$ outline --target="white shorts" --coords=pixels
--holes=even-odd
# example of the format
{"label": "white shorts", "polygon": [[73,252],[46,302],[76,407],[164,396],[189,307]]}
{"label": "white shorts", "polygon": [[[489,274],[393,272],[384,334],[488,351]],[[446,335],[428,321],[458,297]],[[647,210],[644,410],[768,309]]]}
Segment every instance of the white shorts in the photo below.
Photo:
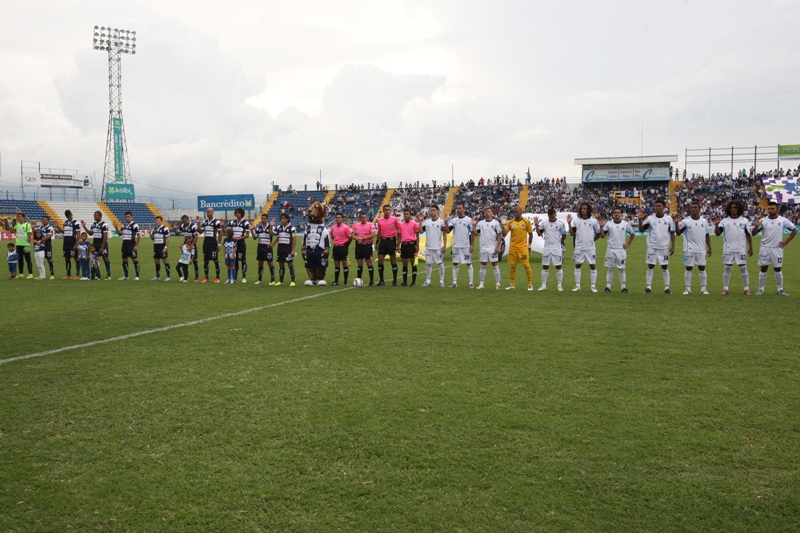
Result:
{"label": "white shorts", "polygon": [[669,249],[656,249],[647,247],[646,256],[646,263],[649,265],[669,265],[670,254],[669,253]]}
{"label": "white shorts", "polygon": [[591,266],[596,264],[596,250],[575,250],[573,258],[576,264],[581,264],[587,261]]}
{"label": "white shorts", "polygon": [[549,252],[542,255],[542,266],[548,266],[552,265],[555,266],[561,266],[563,262],[563,254],[560,250],[557,252]]}
{"label": "white shorts", "polygon": [[611,268],[624,269],[626,261],[627,254],[626,250],[607,250],[604,261],[605,267]]}
{"label": "white shorts", "polygon": [[707,258],[705,253],[684,253],[684,266],[689,267],[699,266],[705,267]]}
{"label": "white shorts", "polygon": [[723,265],[730,265],[734,264],[741,265],[746,265],[747,261],[747,254],[744,252],[737,252],[733,253],[723,253]]}
{"label": "white shorts", "polygon": [[758,262],[759,266],[773,266],[773,268],[782,268],[784,250],[779,247],[761,247],[759,251]]}
{"label": "white shorts", "polygon": [[452,260],[453,264],[468,264],[472,262],[471,254],[468,248],[455,248],[455,246],[452,250]]}
{"label": "white shorts", "polygon": [[480,263],[487,263],[492,262],[490,263],[498,262],[498,258],[499,254],[494,251],[494,248],[489,249],[480,249]]}
{"label": "white shorts", "polygon": [[440,249],[425,249],[425,262],[432,264],[442,264],[442,254]]}

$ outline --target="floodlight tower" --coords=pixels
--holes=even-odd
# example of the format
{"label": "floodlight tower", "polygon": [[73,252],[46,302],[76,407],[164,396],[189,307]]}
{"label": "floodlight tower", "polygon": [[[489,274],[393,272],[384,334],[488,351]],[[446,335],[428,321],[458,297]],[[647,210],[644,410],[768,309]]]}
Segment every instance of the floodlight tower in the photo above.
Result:
{"label": "floodlight tower", "polygon": [[125,132],[122,112],[121,81],[121,60],[122,54],[136,54],[136,31],[132,31],[104,26],[94,26],[93,50],[107,51],[108,55],[109,100],[109,116],[101,201],[105,199],[106,183],[130,183],[130,176]]}

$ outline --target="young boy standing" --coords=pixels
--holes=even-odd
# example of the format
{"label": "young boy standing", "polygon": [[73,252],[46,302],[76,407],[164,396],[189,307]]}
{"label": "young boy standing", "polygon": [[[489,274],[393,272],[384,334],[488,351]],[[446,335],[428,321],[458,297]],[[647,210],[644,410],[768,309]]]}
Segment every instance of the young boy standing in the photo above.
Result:
{"label": "young boy standing", "polygon": [[17,272],[17,266],[19,259],[19,255],[16,250],[16,247],[14,243],[9,243],[7,246],[8,251],[7,256],[8,265],[10,274],[10,279],[15,279]]}
{"label": "young boy standing", "polygon": [[236,283],[236,254],[238,241],[233,236],[233,232],[232,228],[228,228],[225,230],[226,238],[223,242],[223,246],[225,255],[225,263],[227,267],[228,277],[226,284],[232,284]]}

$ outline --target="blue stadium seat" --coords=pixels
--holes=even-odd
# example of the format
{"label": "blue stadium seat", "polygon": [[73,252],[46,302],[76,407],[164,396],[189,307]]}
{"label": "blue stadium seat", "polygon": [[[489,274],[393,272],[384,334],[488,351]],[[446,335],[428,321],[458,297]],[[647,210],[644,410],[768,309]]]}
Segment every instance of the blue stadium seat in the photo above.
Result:
{"label": "blue stadium seat", "polygon": [[28,200],[0,200],[0,215],[5,215],[11,218],[18,212],[23,212],[30,221],[40,221],[42,216],[47,216],[47,214],[37,202]]}
{"label": "blue stadium seat", "polygon": [[124,212],[131,211],[134,220],[141,226],[143,225],[149,227],[155,225],[155,216],[145,203],[130,203],[106,201],[108,207],[121,222],[124,222]]}

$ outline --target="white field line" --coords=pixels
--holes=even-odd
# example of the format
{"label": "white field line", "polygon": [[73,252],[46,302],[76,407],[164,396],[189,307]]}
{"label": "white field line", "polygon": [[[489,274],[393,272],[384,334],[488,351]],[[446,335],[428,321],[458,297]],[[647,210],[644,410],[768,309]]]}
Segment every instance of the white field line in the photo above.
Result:
{"label": "white field line", "polygon": [[267,309],[311,299],[352,289],[352,287],[348,287],[332,291],[315,294],[293,299],[220,315],[168,326],[146,330],[128,334],[95,341],[19,356],[0,360],[0,365],[22,360],[45,356],[59,353],[71,350],[94,346],[133,338],[145,335],[167,331],[174,329],[201,324],[221,319],[238,316]]}

